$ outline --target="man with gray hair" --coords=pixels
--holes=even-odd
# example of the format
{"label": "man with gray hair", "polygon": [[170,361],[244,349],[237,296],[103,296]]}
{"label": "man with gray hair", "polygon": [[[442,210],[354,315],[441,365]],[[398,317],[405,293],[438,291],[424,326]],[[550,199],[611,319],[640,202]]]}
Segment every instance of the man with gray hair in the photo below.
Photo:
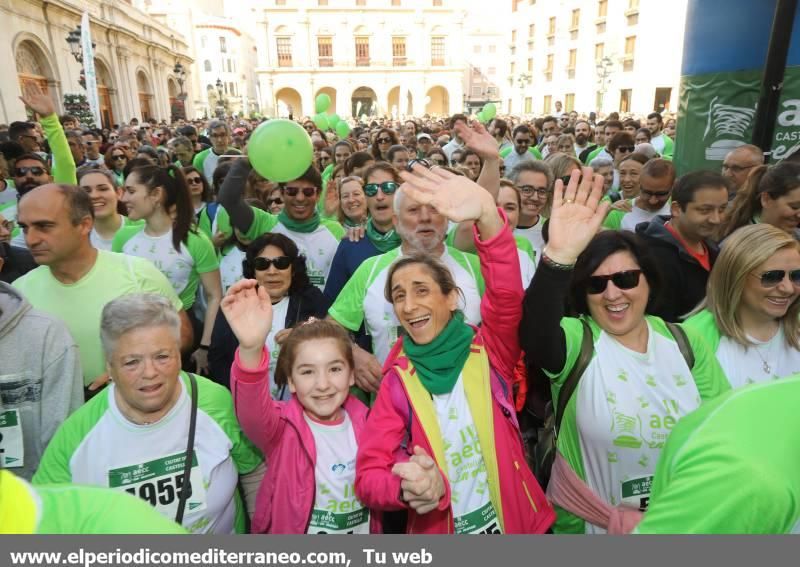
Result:
{"label": "man with gray hair", "polygon": [[395,316],[392,305],[385,300],[384,291],[389,268],[400,257],[415,254],[428,254],[438,259],[449,268],[461,293],[460,307],[468,323],[475,325],[481,323],[480,304],[484,285],[477,256],[462,252],[445,244],[448,225],[447,219],[430,206],[421,204],[407,195],[402,186],[395,192],[393,204],[395,229],[401,238],[401,246],[383,254],[369,258],[362,263],[339,294],[329,312],[329,317],[352,332],[357,332],[364,321],[367,333],[371,336],[373,355],[358,347],[354,346],[356,385],[368,392],[377,391],[382,376],[381,367],[403,329]]}
{"label": "man with gray hair", "polygon": [[515,236],[521,236],[527,239],[535,250],[537,259],[541,257],[544,246],[544,239],[542,235],[542,228],[552,204],[552,191],[554,180],[552,171],[548,164],[542,161],[528,160],[519,163],[507,174],[507,178],[513,182],[520,192],[521,198],[521,205],[517,227],[514,231]]}
{"label": "man with gray hair", "polygon": [[230,128],[226,122],[222,120],[212,120],[209,124],[208,131],[212,143],[212,147],[198,153],[194,158],[192,164],[196,168],[203,173],[207,180],[212,180],[214,171],[218,164],[220,156],[233,153],[238,154],[241,152],[230,146],[232,140]]}
{"label": "man with gray hair", "polygon": [[179,299],[168,280],[149,260],[96,249],[91,244],[90,235],[94,222],[94,213],[91,201],[86,192],[76,186],[68,185],[45,184],[32,190],[20,199],[18,222],[24,233],[27,245],[39,267],[16,280],[12,285],[22,292],[34,307],[61,319],[66,325],[79,348],[84,381],[88,395],[106,382],[105,360],[100,345],[99,336],[101,312],[106,303],[120,296],[138,292],[153,292],[167,297],[181,314],[184,349],[192,345],[192,327]]}
{"label": "man with gray hair", "polygon": [[732,150],[725,156],[722,167],[722,175],[730,181],[729,199],[732,200],[736,193],[743,185],[752,169],[764,163],[763,151],[757,146],[750,144],[744,144]]}
{"label": "man with gray hair", "polygon": [[194,145],[190,139],[184,136],[180,136],[172,139],[169,143],[171,149],[177,166],[182,167],[192,164],[195,154]]}

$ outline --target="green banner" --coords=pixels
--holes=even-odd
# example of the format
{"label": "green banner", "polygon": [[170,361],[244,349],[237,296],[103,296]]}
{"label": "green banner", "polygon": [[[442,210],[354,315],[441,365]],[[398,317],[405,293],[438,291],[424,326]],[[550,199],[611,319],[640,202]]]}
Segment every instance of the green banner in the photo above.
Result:
{"label": "green banner", "polygon": [[[722,162],[729,151],[741,145],[751,143],[757,105],[760,94],[762,75],[762,70],[719,73],[683,77],[681,81],[677,139],[674,160],[679,174],[698,169],[720,170]],[[787,156],[800,146],[800,67],[787,67],[775,128],[770,161],[775,162]]]}

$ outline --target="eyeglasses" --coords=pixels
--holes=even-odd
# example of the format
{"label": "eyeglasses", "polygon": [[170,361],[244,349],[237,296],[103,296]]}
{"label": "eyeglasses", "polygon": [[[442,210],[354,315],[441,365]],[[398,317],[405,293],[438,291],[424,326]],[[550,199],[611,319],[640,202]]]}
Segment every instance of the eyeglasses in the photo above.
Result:
{"label": "eyeglasses", "polygon": [[439,156],[435,157],[426,158],[433,164],[435,165],[442,166],[446,164],[445,159]]}
{"label": "eyeglasses", "polygon": [[16,226],[16,222],[12,220],[5,220],[1,222],[0,223],[0,227],[12,233]]}
{"label": "eyeglasses", "polygon": [[612,281],[617,288],[624,290],[633,289],[639,285],[641,270],[630,270],[613,273],[609,275],[599,276],[589,276],[587,283],[587,292],[594,295],[603,293],[607,287],[608,281]]}
{"label": "eyeglasses", "polygon": [[644,197],[649,199],[650,198],[662,199],[669,198],[671,192],[670,190],[664,191],[657,191],[659,192],[648,190],[640,187],[640,194]]}
{"label": "eyeglasses", "polygon": [[116,161],[123,160],[127,159],[125,155],[123,154],[119,154],[121,155],[113,155],[111,156],[112,160]]}
{"label": "eyeglasses", "polygon": [[[780,284],[785,278],[788,273],[784,270],[771,270],[763,272],[760,276],[751,273],[752,276],[760,279],[762,287],[767,288],[771,288]],[[796,269],[788,272],[789,279],[793,285],[800,287],[800,269]]]}
{"label": "eyeglasses", "polygon": [[629,146],[625,145],[627,146],[618,146],[616,150],[625,153],[630,153],[634,152],[635,148],[635,146]]}
{"label": "eyeglasses", "polygon": [[194,185],[197,184],[202,184],[202,180],[199,176],[197,177],[186,177],[187,183]]}
{"label": "eyeglasses", "polygon": [[317,193],[317,189],[312,187],[302,187],[304,188],[287,186],[283,188],[285,194],[291,197],[296,197],[301,190],[303,195],[308,198],[312,197]]}
{"label": "eyeglasses", "polygon": [[21,177],[26,175],[30,172],[33,176],[40,176],[46,173],[46,171],[43,167],[35,166],[27,167],[24,166],[15,168],[15,177]]}
{"label": "eyeglasses", "polygon": [[282,205],[284,201],[280,198],[274,198],[272,199],[268,199],[266,202],[267,207],[269,207],[273,205],[274,204],[278,205]]}
{"label": "eyeglasses", "polygon": [[408,162],[406,166],[407,171],[413,172],[413,166],[418,164],[428,169],[430,169],[432,166],[431,162],[426,159],[419,158],[421,159],[413,159]]}
{"label": "eyeglasses", "polygon": [[254,270],[263,271],[268,270],[273,264],[277,270],[286,270],[291,266],[292,260],[289,256],[281,256],[274,258],[267,258],[258,256],[253,261]]}
{"label": "eyeglasses", "polygon": [[536,187],[528,185],[522,185],[524,186],[519,186],[519,190],[522,195],[526,196],[530,196],[534,194],[540,197],[547,197],[551,192],[548,188],[544,187]]}
{"label": "eyeglasses", "polygon": [[517,139],[513,142],[518,145],[529,145],[531,144],[531,140],[529,139]]}
{"label": "eyeglasses", "polygon": [[384,194],[389,195],[393,194],[399,187],[398,183],[392,181],[388,181],[379,184],[377,183],[369,183],[364,186],[364,190],[365,194],[369,197],[374,197],[378,192],[379,188]]}
{"label": "eyeglasses", "polygon": [[377,141],[378,144],[388,144],[392,143],[392,139],[390,138],[378,138]]}

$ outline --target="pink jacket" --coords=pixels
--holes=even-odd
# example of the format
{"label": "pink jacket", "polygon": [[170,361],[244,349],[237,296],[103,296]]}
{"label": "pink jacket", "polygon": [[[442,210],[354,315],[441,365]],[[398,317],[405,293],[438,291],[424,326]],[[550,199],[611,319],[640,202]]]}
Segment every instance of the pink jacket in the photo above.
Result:
{"label": "pink jacket", "polygon": [[[251,533],[305,534],[311,517],[316,494],[315,477],[316,450],[313,436],[303,416],[303,409],[294,395],[289,401],[279,402],[271,399],[268,379],[269,357],[265,348],[260,367],[251,371],[241,367],[238,349],[231,370],[231,388],[237,416],[244,432],[266,456],[267,470],[259,489]],[[360,444],[364,439],[367,414],[366,405],[350,395],[343,405],[353,424],[356,441]],[[381,533],[380,514],[370,511],[371,533]]]}
{"label": "pink jacket", "polygon": [[[495,439],[505,533],[544,533],[554,521],[555,514],[527,464],[512,399],[511,381],[519,355],[518,328],[521,319],[523,294],[516,245],[510,231],[508,227],[493,239],[483,242],[475,238],[487,291],[481,302],[482,327],[476,334],[472,344],[485,344],[490,361]],[[398,356],[402,346],[399,340],[384,366],[384,378],[368,419],[369,436],[360,443],[357,460],[356,494],[365,505],[382,510],[400,510],[408,507],[400,498],[400,478],[390,472],[395,462],[407,461],[415,445],[424,448],[430,456],[434,453],[418,418],[413,412],[405,387],[394,366],[407,367],[408,359]],[[449,483],[445,483],[446,491],[437,509],[424,515],[418,515],[410,508],[407,529],[408,533],[454,533],[454,524],[450,500]]]}

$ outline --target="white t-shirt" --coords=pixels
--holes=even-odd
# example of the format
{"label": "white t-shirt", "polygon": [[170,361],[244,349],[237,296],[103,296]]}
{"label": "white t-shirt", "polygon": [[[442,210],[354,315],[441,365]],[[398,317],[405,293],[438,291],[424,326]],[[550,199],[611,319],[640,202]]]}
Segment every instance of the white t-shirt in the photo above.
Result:
{"label": "white t-shirt", "polygon": [[453,510],[455,530],[455,534],[501,533],[496,511],[491,502],[485,462],[483,458],[476,427],[467,400],[463,384],[463,375],[460,375],[452,391],[448,394],[436,395],[432,396],[443,441],[447,465],[446,469],[451,493],[451,505]]}
{"label": "white t-shirt", "polygon": [[[646,508],[657,461],[668,435],[679,419],[700,406],[700,395],[692,375],[675,342],[657,333],[648,322],[648,347],[646,353],[639,353],[626,348],[603,331],[595,344],[595,356],[582,377],[577,390],[576,411],[580,447],[583,458],[586,483],[599,497],[613,506],[624,505],[640,509]],[[606,533],[600,528],[586,521],[586,533]]]}
{"label": "white t-shirt", "polygon": [[[113,235],[110,239],[104,239],[97,231],[95,225],[90,233],[90,242],[95,249],[110,251],[112,250]],[[121,224],[117,230],[121,229],[129,223],[128,218],[121,214]]]}
{"label": "white t-shirt", "polygon": [[748,349],[728,337],[722,336],[716,353],[717,358],[726,374],[732,388],[738,388],[749,384],[765,382],[790,376],[800,371],[800,351],[790,347],[786,343],[782,324],[777,333],[768,341],[759,341],[749,336],[747,338],[754,343]]}
{"label": "white t-shirt", "polygon": [[319,423],[304,415],[314,438],[316,450],[315,480],[316,494],[311,518],[307,533],[312,534],[370,534],[369,511],[356,497],[354,487],[356,471],[356,454],[358,449],[352,423],[346,412],[345,417],[341,423],[334,425],[326,425]]}
{"label": "white t-shirt", "polygon": [[524,228],[515,228],[513,232],[516,235],[526,238],[531,244],[536,253],[535,260],[535,265],[538,265],[538,262],[541,257],[543,249],[545,245],[544,239],[542,233],[542,228],[546,220],[543,215],[539,215],[538,219],[536,224],[530,227]]}
{"label": "white t-shirt", "polygon": [[221,257],[220,262],[220,271],[223,294],[224,295],[232,285],[243,278],[243,262],[246,257],[246,253],[235,246],[229,252]]}
{"label": "white t-shirt", "polygon": [[640,223],[650,221],[657,216],[662,215],[671,215],[671,205],[669,200],[660,210],[653,212],[642,209],[635,205],[633,206],[631,211],[623,216],[620,226],[621,230],[635,231],[636,226]]}
{"label": "white t-shirt", "polygon": [[272,398],[276,400],[287,400],[291,397],[288,387],[278,387],[275,382],[275,374],[280,347],[275,341],[275,335],[285,328],[285,322],[290,299],[288,295],[276,303],[272,304],[273,314],[273,320],[272,327],[267,337],[265,345],[269,353],[269,369],[270,393]]}

